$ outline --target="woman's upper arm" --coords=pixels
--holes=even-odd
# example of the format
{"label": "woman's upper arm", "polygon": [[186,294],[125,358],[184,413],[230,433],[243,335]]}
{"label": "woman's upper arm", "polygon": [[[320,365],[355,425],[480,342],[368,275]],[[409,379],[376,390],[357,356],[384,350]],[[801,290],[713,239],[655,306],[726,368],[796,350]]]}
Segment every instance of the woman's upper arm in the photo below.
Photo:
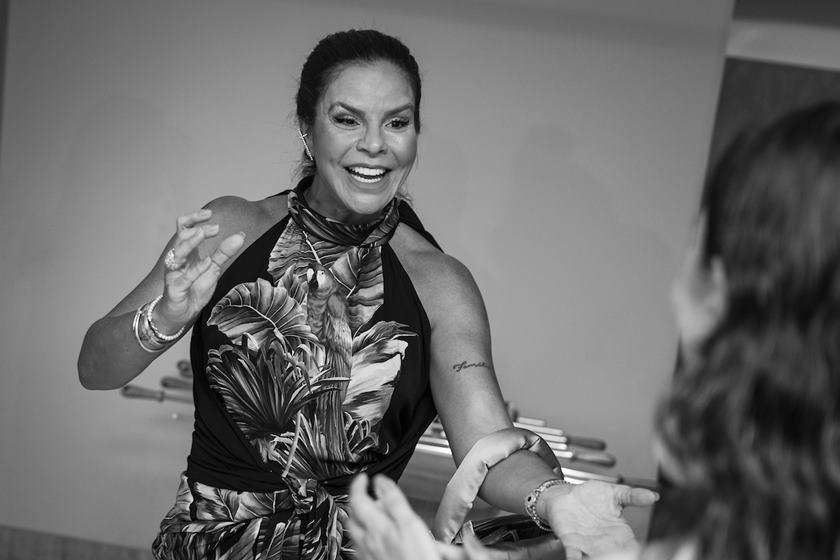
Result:
{"label": "woman's upper arm", "polygon": [[456,461],[459,462],[476,441],[487,434],[512,425],[495,374],[492,357],[489,322],[481,294],[471,274],[465,266],[451,257],[438,253],[435,265],[428,268],[434,271],[421,290],[426,293],[424,303],[432,328],[431,351],[431,380],[434,399]]}

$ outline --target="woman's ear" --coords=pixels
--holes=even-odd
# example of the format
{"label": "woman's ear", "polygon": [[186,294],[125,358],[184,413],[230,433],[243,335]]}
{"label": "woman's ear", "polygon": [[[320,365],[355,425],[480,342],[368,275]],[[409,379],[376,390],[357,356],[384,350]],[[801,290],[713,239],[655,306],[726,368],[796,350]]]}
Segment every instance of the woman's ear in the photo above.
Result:
{"label": "woman's ear", "polygon": [[718,257],[712,257],[708,263],[703,263],[702,246],[705,236],[705,215],[701,215],[698,225],[698,229],[688,250],[680,271],[675,279],[672,291],[672,304],[680,340],[680,346],[684,360],[694,358],[702,345],[723,320],[727,312],[728,290],[726,275],[722,260]]}

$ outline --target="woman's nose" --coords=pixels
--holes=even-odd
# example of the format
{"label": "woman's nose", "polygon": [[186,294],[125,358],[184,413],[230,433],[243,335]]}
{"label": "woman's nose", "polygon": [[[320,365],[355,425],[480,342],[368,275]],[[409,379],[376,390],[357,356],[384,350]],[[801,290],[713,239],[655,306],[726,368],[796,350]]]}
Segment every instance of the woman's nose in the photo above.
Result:
{"label": "woman's nose", "polygon": [[365,132],[359,140],[357,147],[360,151],[363,151],[371,155],[376,155],[386,151],[386,145],[384,137],[378,127],[367,127]]}

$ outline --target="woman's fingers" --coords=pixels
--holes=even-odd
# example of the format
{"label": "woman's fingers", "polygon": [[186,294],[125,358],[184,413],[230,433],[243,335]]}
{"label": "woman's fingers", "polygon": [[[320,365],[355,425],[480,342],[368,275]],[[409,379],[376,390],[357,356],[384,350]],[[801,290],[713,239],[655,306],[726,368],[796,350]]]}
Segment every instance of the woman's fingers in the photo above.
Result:
{"label": "woman's fingers", "polygon": [[212,211],[208,209],[204,209],[180,216],[176,220],[176,230],[175,241],[171,249],[171,258],[175,264],[185,264],[189,261],[189,257],[202,241],[218,234],[219,230],[219,224],[204,224],[212,215]]}
{"label": "woman's fingers", "polygon": [[[190,285],[209,271],[217,277],[221,272],[226,262],[239,251],[244,243],[245,234],[241,232],[224,239],[210,256],[198,261],[182,271],[178,270],[174,272],[182,272],[180,276],[186,285]],[[218,234],[218,225],[210,225],[199,228],[189,237],[175,246],[174,255],[176,260],[183,259],[197,249],[203,241]]]}
{"label": "woman's fingers", "polygon": [[173,246],[174,256],[175,260],[186,262],[190,254],[197,249],[200,244],[205,240],[216,236],[219,232],[219,224],[207,224],[183,230],[176,235],[176,241]]}
{"label": "woman's fingers", "polygon": [[199,223],[207,221],[212,215],[212,211],[208,209],[202,209],[191,213],[179,216],[176,220],[176,230],[178,233],[190,229]]}
{"label": "woman's fingers", "polygon": [[356,476],[351,483],[349,491],[351,507],[351,515],[348,521],[348,529],[358,550],[363,553],[362,557],[372,560],[387,560],[391,557],[384,551],[383,535],[394,529],[390,524],[390,520],[380,509],[377,502],[368,494],[368,477],[363,473]]}
{"label": "woman's fingers", "polygon": [[377,501],[372,498],[368,493],[367,489],[369,480],[366,474],[362,473],[353,478],[350,488],[350,500],[352,511],[352,517],[362,529],[381,527],[387,520]]}
{"label": "woman's fingers", "polygon": [[187,269],[182,276],[183,286],[188,287],[203,304],[213,291],[226,263],[241,249],[244,244],[245,234],[241,232],[224,239],[213,253]]}
{"label": "woman's fingers", "polygon": [[245,238],[246,236],[244,232],[239,232],[224,239],[219,245],[213,256],[213,262],[220,266],[224,264],[240,250],[244,244]]}
{"label": "woman's fingers", "polygon": [[373,478],[374,491],[379,499],[383,510],[395,520],[399,524],[404,524],[408,526],[422,526],[423,530],[427,532],[428,530],[420,517],[415,513],[404,494],[399,488],[395,482],[386,476],[378,475]]}
{"label": "woman's fingers", "polygon": [[372,498],[368,493],[368,477],[361,473],[352,482],[350,488],[351,515],[348,527],[359,550],[371,560],[377,559],[389,560],[397,558],[404,560],[434,560],[441,557],[437,544],[424,522],[412,509],[402,492],[393,481],[382,475],[376,475],[373,479],[373,487],[376,498]]}
{"label": "woman's fingers", "polygon": [[369,481],[368,476],[364,473],[360,473],[352,480],[349,488],[349,492],[352,516],[363,529],[363,522],[368,519],[371,508],[376,508],[374,501],[368,494],[367,490]]}
{"label": "woman's fingers", "polygon": [[631,506],[649,506],[655,503],[660,498],[657,492],[648,489],[621,485],[617,488],[616,497],[616,502],[620,507]]}

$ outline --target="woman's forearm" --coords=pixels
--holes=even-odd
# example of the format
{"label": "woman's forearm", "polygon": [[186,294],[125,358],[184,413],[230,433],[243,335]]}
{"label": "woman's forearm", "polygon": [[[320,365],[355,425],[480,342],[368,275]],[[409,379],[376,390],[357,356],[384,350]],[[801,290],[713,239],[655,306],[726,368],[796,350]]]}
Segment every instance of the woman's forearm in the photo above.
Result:
{"label": "woman's forearm", "polygon": [[120,315],[106,316],[93,323],[86,333],[78,359],[78,371],[80,382],[85,388],[103,390],[120,388],[137,376],[161,353],[146,352],[138,343],[133,330],[133,324],[135,312],[131,311]]}
{"label": "woman's forearm", "polygon": [[480,491],[480,495],[485,501],[498,508],[514,513],[525,514],[524,500],[527,495],[542,483],[548,480],[561,477],[553,471],[537,454],[523,450],[515,453],[498,463],[489,470]]}

